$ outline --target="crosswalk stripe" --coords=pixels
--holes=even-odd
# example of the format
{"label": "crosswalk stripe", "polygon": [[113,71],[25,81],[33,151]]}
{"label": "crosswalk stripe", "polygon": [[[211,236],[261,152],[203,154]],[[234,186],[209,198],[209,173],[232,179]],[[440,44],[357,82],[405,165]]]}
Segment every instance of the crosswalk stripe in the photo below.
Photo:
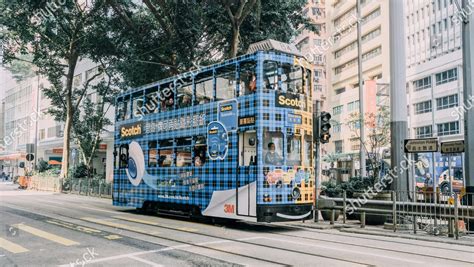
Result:
{"label": "crosswalk stripe", "polygon": [[7,240],[2,238],[0,238],[0,248],[2,248],[12,253],[21,253],[29,251],[29,250],[21,246]]}
{"label": "crosswalk stripe", "polygon": [[37,236],[43,238],[47,239],[54,242],[67,246],[78,245],[79,243],[57,235],[49,233],[33,227],[23,224],[18,224],[14,226],[18,228],[21,230]]}
{"label": "crosswalk stripe", "polygon": [[158,232],[151,232],[143,230],[143,229],[127,225],[113,222],[101,219],[92,218],[88,217],[85,217],[80,219],[91,222],[96,223],[115,228],[120,229],[128,230],[140,233],[152,235],[156,235],[160,233]]}
{"label": "crosswalk stripe", "polygon": [[178,230],[182,231],[191,232],[198,232],[198,230],[193,228],[183,227],[177,227],[166,225],[159,223],[151,221],[134,218],[123,216],[112,216],[115,218],[128,221],[133,222],[150,225],[155,226],[160,226],[164,227]]}

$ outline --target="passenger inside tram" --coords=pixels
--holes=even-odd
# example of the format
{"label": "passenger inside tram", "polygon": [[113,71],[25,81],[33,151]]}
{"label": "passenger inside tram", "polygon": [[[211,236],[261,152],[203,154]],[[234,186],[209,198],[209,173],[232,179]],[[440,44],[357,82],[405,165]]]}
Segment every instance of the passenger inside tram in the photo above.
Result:
{"label": "passenger inside tram", "polygon": [[276,147],[274,143],[272,142],[268,144],[268,151],[266,155],[265,156],[265,163],[271,165],[282,165],[283,163],[283,159],[276,151]]}

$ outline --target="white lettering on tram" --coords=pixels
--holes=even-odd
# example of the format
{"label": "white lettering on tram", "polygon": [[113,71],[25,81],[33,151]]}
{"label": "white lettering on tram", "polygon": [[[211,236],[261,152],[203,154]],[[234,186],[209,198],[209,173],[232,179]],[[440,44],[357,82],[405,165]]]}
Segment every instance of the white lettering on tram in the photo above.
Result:
{"label": "white lettering on tram", "polygon": [[145,122],[145,133],[147,134],[165,132],[175,130],[180,130],[198,127],[206,126],[206,114],[202,113],[203,114],[187,115],[182,117],[169,119],[167,120],[155,121]]}

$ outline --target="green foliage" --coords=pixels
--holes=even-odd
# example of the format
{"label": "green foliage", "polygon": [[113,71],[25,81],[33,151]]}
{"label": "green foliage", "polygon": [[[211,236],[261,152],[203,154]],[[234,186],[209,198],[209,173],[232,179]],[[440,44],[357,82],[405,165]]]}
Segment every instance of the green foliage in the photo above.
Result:
{"label": "green foliage", "polygon": [[38,166],[37,164],[38,171],[39,173],[43,173],[52,168],[48,163],[48,162],[42,159],[38,161]]}
{"label": "green foliage", "polygon": [[75,179],[78,179],[88,177],[89,173],[89,170],[87,165],[83,164],[80,164],[74,168],[72,173],[72,177]]}
{"label": "green foliage", "polygon": [[343,191],[340,184],[337,184],[335,181],[331,180],[329,181],[325,181],[321,183],[321,195],[324,195],[328,197],[341,197]]}

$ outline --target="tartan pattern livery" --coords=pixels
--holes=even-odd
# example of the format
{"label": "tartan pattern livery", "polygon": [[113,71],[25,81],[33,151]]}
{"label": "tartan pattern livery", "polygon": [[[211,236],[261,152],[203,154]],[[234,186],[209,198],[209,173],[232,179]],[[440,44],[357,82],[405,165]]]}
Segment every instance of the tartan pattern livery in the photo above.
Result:
{"label": "tartan pattern livery", "polygon": [[[136,187],[129,180],[125,168],[114,167],[113,204],[119,206],[142,207],[145,201],[190,205],[197,206],[203,211],[210,202],[213,192],[234,189],[257,181],[257,205],[272,205],[313,203],[314,173],[312,166],[284,166],[280,167],[264,166],[264,145],[263,139],[265,131],[281,131],[284,141],[289,133],[296,133],[302,136],[312,136],[312,96],[301,96],[301,100],[306,103],[306,110],[300,110],[276,107],[275,98],[276,90],[263,90],[263,62],[267,60],[295,65],[302,65],[301,61],[290,55],[272,52],[257,52],[250,55],[246,55],[204,68],[199,73],[212,71],[214,74],[218,68],[229,66],[238,66],[243,62],[251,61],[256,62],[257,93],[237,97],[239,118],[256,116],[255,125],[239,126],[237,132],[228,132],[228,151],[225,159],[214,161],[207,158],[203,167],[149,167],[147,164],[149,160],[148,150],[149,142],[180,138],[207,136],[207,126],[210,122],[218,120],[218,101],[170,111],[150,114],[143,117],[115,122],[115,149],[136,141],[143,149],[146,172],[156,180],[154,187],[142,182]],[[257,135],[257,164],[252,166],[239,166],[239,134],[249,130],[255,130]],[[285,173],[294,172],[301,178],[299,182],[292,181],[279,186],[266,182],[266,175],[275,171]],[[120,127],[141,122],[144,126],[142,130],[144,134],[134,138],[121,139]],[[160,82],[127,91],[118,97],[117,101],[126,96],[138,95],[148,89],[174,81],[180,77],[171,77]],[[301,124],[287,126],[288,116],[301,115]],[[295,187],[299,188],[301,196],[295,200],[292,196],[292,192]],[[193,122],[189,125],[184,125],[187,121],[180,118],[190,118]],[[160,126],[159,122],[173,123],[167,127]],[[181,77],[188,77],[198,73],[184,73]],[[157,127],[161,129],[158,133],[146,134],[157,131]],[[236,79],[240,78],[237,70]],[[194,143],[189,147],[194,147]]]}

